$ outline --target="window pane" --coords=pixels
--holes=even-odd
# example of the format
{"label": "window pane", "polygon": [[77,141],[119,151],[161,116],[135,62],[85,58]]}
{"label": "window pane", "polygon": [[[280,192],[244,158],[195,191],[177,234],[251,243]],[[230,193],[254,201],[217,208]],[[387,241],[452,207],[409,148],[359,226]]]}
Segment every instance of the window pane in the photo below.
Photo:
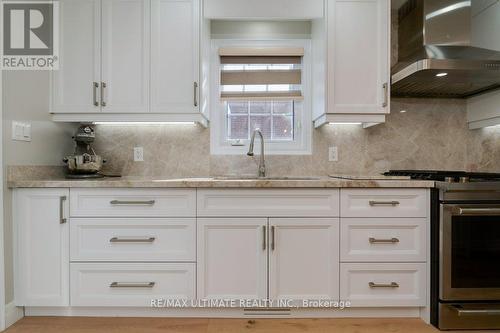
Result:
{"label": "window pane", "polygon": [[250,64],[245,66],[245,70],[266,70],[268,66],[264,64]]}
{"label": "window pane", "polygon": [[244,91],[244,85],[223,85],[222,87],[222,91],[227,92],[240,92]]}
{"label": "window pane", "polygon": [[267,86],[265,85],[245,85],[244,87],[244,91],[249,92],[263,92],[267,91]]}
{"label": "window pane", "polygon": [[293,116],[285,116],[279,115],[281,116],[273,116],[273,139],[280,140],[293,140]]}
{"label": "window pane", "polygon": [[250,113],[253,114],[270,114],[271,112],[272,103],[270,102],[250,102]]}
{"label": "window pane", "polygon": [[240,70],[244,70],[244,65],[238,64],[226,64],[222,66],[223,70],[232,71]]}
{"label": "window pane", "polygon": [[247,114],[248,112],[248,103],[246,102],[227,102],[228,112],[228,114]]}
{"label": "window pane", "polygon": [[256,128],[260,129],[265,139],[271,139],[271,116],[252,116],[254,115],[250,116],[250,127],[252,133]]}
{"label": "window pane", "polygon": [[295,67],[294,66],[293,64],[273,64],[269,66],[270,71],[271,70],[291,70]]}
{"label": "window pane", "polygon": [[289,115],[293,114],[293,101],[279,101],[273,103],[274,107],[273,112],[275,114],[289,114]]}
{"label": "window pane", "polygon": [[273,85],[268,85],[268,91],[275,92],[283,92],[292,90],[291,87],[291,85],[285,84],[275,84]]}
{"label": "window pane", "polygon": [[234,140],[236,139],[240,139],[244,140],[248,139],[248,117],[246,116],[229,116],[228,121],[228,139]]}

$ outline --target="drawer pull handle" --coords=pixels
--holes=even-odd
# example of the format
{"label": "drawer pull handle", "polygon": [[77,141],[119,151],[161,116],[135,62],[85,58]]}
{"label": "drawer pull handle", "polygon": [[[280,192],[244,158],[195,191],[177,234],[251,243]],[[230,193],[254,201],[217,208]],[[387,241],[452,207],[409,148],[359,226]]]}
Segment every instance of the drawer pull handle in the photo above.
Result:
{"label": "drawer pull handle", "polygon": [[397,206],[401,203],[398,201],[369,201],[369,205],[372,206]]}
{"label": "drawer pull handle", "polygon": [[123,238],[118,237],[114,237],[110,239],[110,243],[152,243],[155,241],[155,237],[138,238],[128,237],[121,237]]}
{"label": "drawer pull handle", "polygon": [[399,239],[398,238],[384,239],[378,239],[370,237],[369,240],[370,243],[373,244],[394,244],[399,243]]}
{"label": "drawer pull handle", "polygon": [[263,226],[263,239],[262,248],[265,252],[266,249],[267,239],[267,233],[266,226]]}
{"label": "drawer pull handle", "polygon": [[274,251],[276,247],[275,236],[275,226],[271,226],[271,250],[273,250]]}
{"label": "drawer pull handle", "polygon": [[108,286],[111,288],[152,288],[155,286],[155,282],[137,282],[139,283],[131,282],[113,282]]}
{"label": "drawer pull handle", "polygon": [[151,206],[155,204],[155,200],[139,201],[125,201],[117,200],[113,200],[109,202],[112,205],[147,205]]}
{"label": "drawer pull handle", "polygon": [[391,282],[390,284],[378,284],[373,282],[369,282],[368,284],[370,288],[399,288],[399,284],[395,282]]}
{"label": "drawer pull handle", "polygon": [[67,223],[67,218],[64,217],[64,204],[67,199],[67,197],[65,196],[61,196],[59,199],[59,222],[60,224],[64,224]]}

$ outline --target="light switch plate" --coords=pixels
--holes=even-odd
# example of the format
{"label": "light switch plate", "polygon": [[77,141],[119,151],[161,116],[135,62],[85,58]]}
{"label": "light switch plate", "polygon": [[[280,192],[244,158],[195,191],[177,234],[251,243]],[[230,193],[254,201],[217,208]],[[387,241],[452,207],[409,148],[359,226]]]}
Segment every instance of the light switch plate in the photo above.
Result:
{"label": "light switch plate", "polygon": [[27,123],[16,121],[12,121],[12,140],[17,141],[23,141],[30,142],[31,140],[31,123]]}

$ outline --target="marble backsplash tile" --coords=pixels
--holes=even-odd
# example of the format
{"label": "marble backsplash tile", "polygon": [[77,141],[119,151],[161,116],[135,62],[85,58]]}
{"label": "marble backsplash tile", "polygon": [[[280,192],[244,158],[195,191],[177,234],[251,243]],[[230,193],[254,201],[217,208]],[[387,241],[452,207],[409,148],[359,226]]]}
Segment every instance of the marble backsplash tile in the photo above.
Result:
{"label": "marble backsplash tile", "polygon": [[[500,129],[494,128],[470,131],[467,127],[465,102],[461,100],[444,100],[394,99],[386,123],[366,129],[353,125],[335,126],[327,125],[313,131],[313,155],[295,156],[266,156],[266,163],[269,175],[316,175],[339,174],[373,175],[391,169],[449,169],[500,172]],[[184,177],[197,177],[233,174],[252,174],[257,172],[258,157],[210,155],[209,130],[196,126],[185,126],[166,125],[162,126],[98,126],[95,150],[109,160],[104,171],[130,176],[141,176],[167,178]],[[135,146],[143,146],[145,162],[134,162],[132,153]],[[339,162],[328,162],[328,146],[338,146]]]}

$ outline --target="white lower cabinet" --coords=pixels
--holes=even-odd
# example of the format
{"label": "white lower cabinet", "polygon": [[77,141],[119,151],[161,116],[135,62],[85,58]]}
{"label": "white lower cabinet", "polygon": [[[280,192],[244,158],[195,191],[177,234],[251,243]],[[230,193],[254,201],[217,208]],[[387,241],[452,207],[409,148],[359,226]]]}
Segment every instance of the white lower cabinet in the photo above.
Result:
{"label": "white lower cabinet", "polygon": [[338,299],[339,293],[338,287],[339,279],[339,230],[337,218],[269,218],[270,234],[269,295],[271,300],[284,299],[297,301],[302,300],[334,300]]}
{"label": "white lower cabinet", "polygon": [[72,261],[167,261],[171,262],[188,261],[195,262],[196,234],[196,218],[191,218],[72,218],[70,228],[70,252]]}
{"label": "white lower cabinet", "polygon": [[14,193],[13,209],[14,229],[14,276],[15,302],[17,306],[69,306],[69,228],[67,216],[69,209],[68,199],[69,195],[69,189],[17,189]]}
{"label": "white lower cabinet", "polygon": [[[109,189],[15,189],[13,199],[15,270],[15,302],[17,306],[40,307],[150,307],[153,299],[211,299],[256,300],[291,301],[300,307],[302,300],[337,300],[350,301],[352,306],[362,308],[389,307],[426,307],[429,216],[428,204],[423,203],[429,192],[421,189],[309,189],[196,190],[192,189]],[[240,216],[233,204],[244,208]],[[308,208],[316,197],[317,202]],[[295,205],[303,199],[307,202]]]}
{"label": "white lower cabinet", "polygon": [[346,262],[422,262],[426,261],[427,250],[426,248],[427,226],[427,218],[342,218],[340,235],[342,240],[341,245],[341,261]]}
{"label": "white lower cabinet", "polygon": [[121,306],[150,307],[153,299],[178,299],[189,300],[195,298],[195,263],[71,263],[71,306]]}
{"label": "white lower cabinet", "polygon": [[340,298],[343,300],[350,300],[352,307],[397,306],[410,306],[414,307],[425,306],[426,302],[426,263],[342,263],[340,271]]}
{"label": "white lower cabinet", "polygon": [[283,299],[294,300],[338,299],[338,268],[339,264],[338,219],[334,218],[273,218],[269,219],[265,218],[198,218],[198,297],[212,299],[264,299],[268,297],[272,300]]}
{"label": "white lower cabinet", "polygon": [[267,218],[199,218],[198,223],[198,246],[197,271],[198,299],[265,299],[267,295]]}

